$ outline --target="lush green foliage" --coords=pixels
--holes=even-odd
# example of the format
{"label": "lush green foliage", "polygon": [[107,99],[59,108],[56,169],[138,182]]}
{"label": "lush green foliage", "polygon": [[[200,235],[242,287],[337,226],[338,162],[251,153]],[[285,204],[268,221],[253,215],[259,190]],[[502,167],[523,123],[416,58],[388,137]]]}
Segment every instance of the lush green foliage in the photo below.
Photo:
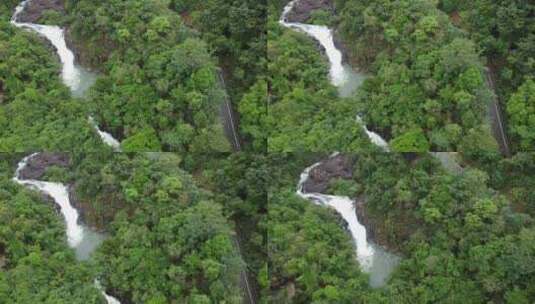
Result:
{"label": "lush green foliage", "polygon": [[52,48],[47,46],[42,38],[38,38],[36,34],[12,26],[3,18],[0,22],[0,151],[60,150],[73,150],[96,151],[103,149],[101,141],[89,122],[87,116],[88,112],[84,103],[70,97],[69,89],[61,83],[59,76],[59,63]]}
{"label": "lush green foliage", "polygon": [[518,298],[532,301],[535,296],[530,283],[535,273],[530,266],[530,256],[535,248],[527,243],[533,236],[533,227],[528,215],[511,211],[505,197],[488,187],[489,178],[487,174],[476,169],[468,169],[458,176],[452,176],[441,169],[429,157],[390,155],[358,155],[355,176],[367,201],[366,209],[370,217],[375,219],[380,226],[387,242],[392,243],[406,255],[387,287],[390,294],[401,302],[415,302],[480,303],[498,299],[506,303]]}
{"label": "lush green foliage", "polygon": [[67,247],[64,224],[49,201],[45,202],[41,195],[33,191],[27,190],[11,181],[12,171],[6,155],[0,155],[0,303],[65,303],[105,303],[103,298],[93,284],[95,274],[90,265],[78,263],[72,250]]}
{"label": "lush green foliage", "polygon": [[224,94],[217,80],[217,68],[208,51],[206,44],[196,36],[183,22],[181,17],[167,7],[165,2],[132,0],[124,2],[108,2],[76,1],[67,1],[67,7],[72,17],[70,30],[78,50],[83,50],[81,58],[102,70],[104,74],[92,89],[89,98],[91,109],[100,125],[125,142],[124,149],[128,151],[158,151],[163,150],[199,152],[204,151],[228,151],[230,147],[224,136],[218,112]]}
{"label": "lush green foliage", "polygon": [[[529,100],[520,101],[517,96],[525,93],[526,77],[532,77],[535,72],[535,23],[533,19],[535,8],[535,4],[531,1],[522,0],[516,1],[496,0],[498,1],[481,0],[469,1],[443,0],[441,2],[443,9],[450,13],[462,27],[467,29],[473,40],[478,43],[483,53],[488,59],[488,64],[497,76],[497,92],[504,106],[514,97],[515,108],[530,107]],[[510,132],[514,148],[519,151],[533,151],[533,144],[527,146],[529,134],[521,130],[525,121],[519,124],[516,110],[508,113],[511,121]],[[519,137],[519,132],[524,133]]]}
{"label": "lush green foliage", "polygon": [[266,1],[246,0],[219,0],[193,1],[173,0],[171,5],[177,11],[182,13],[185,18],[191,17],[191,22],[194,27],[200,30],[202,37],[211,45],[225,70],[229,73],[229,89],[233,97],[239,100],[244,92],[256,82],[265,77],[266,57]]}
{"label": "lush green foliage", "polygon": [[[219,302],[240,303],[242,295],[240,272],[244,266],[234,244],[232,227],[223,214],[223,205],[208,191],[198,188],[190,175],[180,169],[180,156],[169,153],[153,153],[119,154],[90,153],[86,154],[71,154],[72,168],[68,172],[51,166],[42,178],[55,177],[72,184],[71,202],[80,210],[86,223],[106,230],[109,236],[95,254],[95,271],[93,278],[98,276],[105,287],[124,302],[141,303],[170,303],[174,301],[193,303]],[[63,225],[56,230],[64,238]]]}
{"label": "lush green foliage", "polygon": [[254,151],[263,152],[266,150],[267,140],[267,116],[266,93],[268,88],[267,84],[264,80],[260,80],[253,85],[250,89],[243,97],[238,107],[238,110],[240,114],[240,130],[243,137],[250,142]]}
{"label": "lush green foliage", "polygon": [[268,284],[266,243],[267,239],[266,223],[267,203],[266,182],[269,172],[266,156],[247,153],[238,153],[225,157],[213,158],[206,163],[200,182],[207,185],[216,196],[215,200],[224,206],[224,211],[235,223],[236,236],[241,248],[242,255],[248,267],[249,281],[253,290],[267,290]]}
{"label": "lush green foliage", "polygon": [[513,94],[507,104],[507,112],[509,115],[509,127],[510,133],[515,141],[519,145],[519,149],[523,151],[531,151],[535,146],[535,133],[532,131],[535,130],[535,81],[528,79],[523,85],[519,87],[518,91]]}
{"label": "lush green foliage", "polygon": [[[534,235],[533,219],[526,212],[532,212],[526,203],[532,201],[530,193],[533,186],[533,154],[521,154],[512,159],[495,159],[499,165],[486,162],[495,170],[491,176],[477,169],[467,169],[458,176],[453,176],[442,169],[437,161],[425,154],[361,153],[353,156],[355,163],[353,186],[347,181],[334,183],[329,189],[345,194],[357,191],[356,195],[366,198],[365,212],[368,223],[374,226],[376,242],[398,251],[403,257],[401,263],[384,288],[372,290],[366,287],[364,275],[354,268],[355,254],[346,246],[350,241],[334,225],[343,226],[343,222],[327,209],[298,198],[294,193],[296,177],[305,165],[314,161],[300,156],[280,156],[272,163],[274,176],[269,189],[269,247],[271,268],[272,298],[279,302],[304,303],[315,301],[329,303],[485,303],[495,301],[502,303],[531,303],[535,298],[533,287],[535,271],[531,265],[535,248],[532,242]],[[498,187],[514,200],[510,203],[488,185]],[[333,258],[341,268],[329,266]],[[363,283],[348,287],[343,284],[354,284],[359,281]],[[332,248],[340,249],[333,254]]]}
{"label": "lush green foliage", "polygon": [[360,151],[372,148],[370,142],[352,113],[358,113],[355,104],[351,100],[339,98],[336,88],[329,83],[327,63],[312,40],[303,34],[284,28],[277,24],[275,20],[279,16],[272,16],[269,21],[268,66],[268,71],[270,79],[270,101],[267,122],[268,148],[269,152],[296,151],[328,151],[333,149],[345,151]]}
{"label": "lush green foliage", "polygon": [[215,55],[219,58],[219,64],[223,70],[223,76],[226,80],[226,87],[233,103],[233,108],[238,110],[240,118],[240,130],[246,149],[261,152],[265,151],[266,145],[265,121],[266,114],[267,88],[265,83],[266,57],[266,1],[248,0],[209,0],[205,1],[189,0],[171,0],[171,7],[182,15],[186,22],[199,30],[203,39],[208,42]]}
{"label": "lush green foliage", "polygon": [[[491,135],[486,121],[487,105],[490,96],[482,74],[482,65],[473,42],[467,39],[449,20],[448,16],[438,10],[432,1],[348,1],[340,0],[335,2],[340,12],[340,31],[347,45],[353,60],[361,67],[367,67],[374,73],[358,91],[356,100],[367,124],[389,139],[393,139],[393,149],[400,151],[421,151],[429,148],[442,151],[462,151],[472,149],[488,149],[486,142]],[[472,132],[478,133],[478,141],[463,141],[463,137]],[[415,139],[415,130],[424,131],[425,139],[420,135]]]}
{"label": "lush green foliage", "polygon": [[300,155],[287,156],[279,155],[272,155],[270,161],[271,170],[268,197],[269,215],[268,226],[268,249],[269,255],[271,292],[270,301],[278,303],[365,303],[369,296],[368,278],[360,270],[355,258],[354,248],[349,235],[340,227],[344,221],[336,216],[334,211],[314,204],[298,197],[295,193],[296,179],[308,160]]}

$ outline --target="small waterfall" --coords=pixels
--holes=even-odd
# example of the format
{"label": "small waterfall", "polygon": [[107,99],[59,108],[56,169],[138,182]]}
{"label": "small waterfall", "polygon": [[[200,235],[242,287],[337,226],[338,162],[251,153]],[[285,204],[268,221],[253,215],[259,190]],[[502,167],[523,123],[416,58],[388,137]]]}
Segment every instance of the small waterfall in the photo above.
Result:
{"label": "small waterfall", "polygon": [[[336,210],[348,224],[348,229],[356,245],[356,253],[357,259],[363,271],[369,273],[370,277],[370,285],[373,287],[379,287],[384,286],[390,274],[395,268],[399,262],[400,258],[386,251],[381,247],[368,241],[366,229],[358,220],[355,208],[355,201],[346,196],[337,196],[318,193],[306,193],[304,190],[304,183],[308,180],[311,170],[320,165],[320,162],[308,167],[301,173],[299,182],[297,186],[297,195],[316,204],[330,207]],[[332,158],[338,154],[336,153],[331,156]]]}
{"label": "small waterfall", "polygon": [[59,183],[47,182],[35,180],[24,180],[20,178],[20,173],[24,168],[30,159],[37,155],[37,152],[31,155],[26,157],[18,163],[18,166],[13,180],[22,185],[29,186],[50,195],[60,207],[66,222],[66,230],[69,246],[74,248],[82,241],[83,235],[83,227],[78,224],[79,213],[70,203],[67,187],[64,185]]}
{"label": "small waterfall", "polygon": [[[80,260],[84,260],[88,259],[90,255],[98,246],[104,240],[104,236],[91,230],[79,224],[79,213],[72,205],[70,201],[68,189],[64,184],[44,181],[22,179],[21,172],[32,158],[39,153],[34,153],[24,158],[19,162],[13,179],[16,183],[33,188],[50,196],[60,206],[60,210],[66,222],[66,232],[69,246],[75,249],[76,257]],[[101,292],[106,299],[108,304],[121,304],[118,300],[106,294],[97,279],[94,284]]]}
{"label": "small waterfall", "polygon": [[[18,23],[17,18],[31,0],[25,0],[17,6],[10,22],[15,26],[21,28],[26,28],[34,31],[49,40],[56,49],[61,61],[62,65],[61,77],[65,85],[69,87],[73,95],[80,98],[96,80],[96,75],[75,64],[75,57],[73,52],[67,47],[64,34],[64,29],[57,26],[53,26],[28,23]],[[109,145],[114,149],[120,151],[120,143],[110,134],[101,130],[92,117],[89,117],[91,123],[105,144]]]}
{"label": "small waterfall", "polygon": [[304,193],[304,184],[308,178],[311,170],[320,165],[320,163],[315,164],[306,168],[301,175],[297,188],[297,194],[301,197],[320,205],[328,206],[334,208],[344,219],[348,224],[349,230],[356,244],[357,257],[364,271],[369,270],[373,257],[374,249],[368,242],[365,227],[359,223],[354,206],[354,201],[345,196],[336,196],[317,193]]}
{"label": "small waterfall", "polygon": [[[298,0],[293,0],[285,7],[279,23],[285,27],[295,29],[303,32],[317,40],[325,49],[330,65],[330,69],[329,74],[332,84],[338,88],[341,96],[346,97],[350,96],[353,92],[364,81],[364,76],[356,72],[348,65],[343,63],[343,59],[342,52],[336,46],[334,42],[332,30],[325,26],[307,24],[299,23],[287,22],[287,17]],[[362,122],[362,118],[357,115],[356,120],[362,126],[372,143],[388,151],[388,144],[380,135],[369,130]]]}

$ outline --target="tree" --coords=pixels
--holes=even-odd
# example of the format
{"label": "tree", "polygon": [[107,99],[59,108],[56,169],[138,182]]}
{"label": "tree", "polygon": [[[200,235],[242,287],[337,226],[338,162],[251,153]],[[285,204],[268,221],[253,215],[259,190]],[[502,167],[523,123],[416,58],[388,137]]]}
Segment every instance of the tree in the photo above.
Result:
{"label": "tree", "polygon": [[426,138],[422,130],[420,129],[413,129],[415,130],[408,131],[397,137],[391,140],[390,145],[393,151],[398,152],[421,152],[428,151],[430,147],[429,143]]}
{"label": "tree", "polygon": [[512,134],[514,139],[518,144],[520,150],[532,150],[535,146],[535,132],[532,131],[535,129],[535,81],[532,79],[527,79],[519,88],[517,92],[512,95],[507,104],[508,121],[510,133]]}

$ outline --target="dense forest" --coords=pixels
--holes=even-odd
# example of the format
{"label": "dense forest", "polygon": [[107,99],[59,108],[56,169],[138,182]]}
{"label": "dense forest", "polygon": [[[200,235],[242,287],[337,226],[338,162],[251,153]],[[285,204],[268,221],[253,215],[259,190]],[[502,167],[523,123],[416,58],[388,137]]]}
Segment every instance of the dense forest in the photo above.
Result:
{"label": "dense forest", "polygon": [[454,303],[530,304],[535,302],[535,114],[535,5],[531,1],[447,0],[142,0],[8,0],[0,2],[0,303],[206,304],[211,303]]}
{"label": "dense forest", "polygon": [[490,101],[490,93],[484,78],[483,64],[477,52],[475,43],[467,38],[432,1],[380,1],[364,3],[359,1],[336,1],[339,17],[339,31],[348,47],[352,61],[374,73],[358,92],[356,98],[365,119],[373,128],[391,139],[393,149],[404,152],[433,150],[444,151],[493,150],[496,146],[491,137],[487,114],[487,105]]}
{"label": "dense forest", "polygon": [[340,98],[335,87],[329,83],[327,62],[318,51],[316,45],[306,35],[283,27],[277,23],[281,13],[281,7],[274,2],[270,2],[270,11],[268,25],[268,70],[270,83],[268,116],[267,120],[268,134],[268,152],[317,151],[340,150],[345,151],[359,151],[372,149],[369,141],[352,114],[357,112],[356,104],[348,99]]}
{"label": "dense forest", "polygon": [[[40,180],[60,182],[70,185],[71,201],[80,211],[84,222],[99,231],[105,231],[108,236],[89,262],[77,263],[71,249],[66,248],[64,229],[59,217],[53,211],[51,198],[46,205],[36,191],[25,190],[8,179],[14,174],[13,165],[22,155],[3,154],[2,158],[3,186],[4,195],[2,202],[4,218],[2,229],[2,267],[10,271],[3,280],[5,286],[18,286],[12,292],[9,287],[2,288],[5,301],[23,303],[34,293],[24,289],[25,284],[17,285],[18,280],[25,280],[24,271],[36,271],[31,264],[46,266],[41,276],[62,275],[58,267],[67,262],[73,264],[66,271],[77,279],[63,287],[66,291],[56,290],[58,299],[83,298],[97,302],[101,300],[88,283],[97,277],[115,297],[126,303],[168,303],[172,302],[209,303],[215,302],[240,303],[243,296],[240,278],[241,268],[250,267],[252,281],[262,277],[265,235],[257,225],[262,221],[262,215],[266,207],[261,192],[238,196],[239,189],[226,188],[226,192],[219,195],[196,185],[202,179],[215,190],[220,189],[222,180],[212,177],[218,174],[211,166],[194,166],[195,170],[207,171],[196,180],[183,169],[181,156],[172,153],[124,154],[81,153],[68,155],[69,167],[53,164],[44,168]],[[212,160],[215,164],[234,163],[233,170],[247,171],[247,176],[232,177],[233,187],[238,187],[240,177],[252,183],[250,187],[263,189],[262,178],[253,176],[262,168],[262,160],[231,156]],[[34,283],[42,290],[34,296],[47,303],[56,303],[47,292],[56,288],[38,282]],[[241,255],[235,242],[237,222],[244,231],[242,248],[247,254]],[[61,277],[55,284],[60,285],[71,277]],[[39,223],[44,229],[35,229],[31,223]],[[242,257],[248,260],[247,267]],[[12,232],[19,231],[15,237]]]}
{"label": "dense forest", "polygon": [[93,287],[94,273],[93,265],[86,263],[81,264],[76,261],[74,253],[66,244],[66,239],[62,220],[55,213],[52,203],[34,191],[29,191],[11,181],[12,174],[11,161],[16,160],[16,155],[0,155],[0,216],[1,220],[0,229],[0,301],[6,303],[104,303],[99,292]]}
{"label": "dense forest", "polygon": [[[294,5],[298,21],[310,24],[325,25],[332,28],[335,41],[347,61],[356,69],[366,72],[367,79],[348,102],[340,101],[327,83],[327,67],[321,64],[323,55],[311,38],[276,24],[287,1],[271,1],[269,9],[268,72],[271,78],[269,119],[275,119],[269,127],[272,134],[269,138],[271,151],[297,151],[298,147],[289,148],[285,142],[297,143],[307,137],[311,129],[325,131],[334,126],[336,130],[326,132],[321,138],[330,138],[348,132],[335,124],[351,119],[347,113],[359,113],[368,127],[389,141],[392,150],[403,152],[426,151],[495,151],[501,138],[493,139],[493,130],[499,122],[510,140],[513,151],[531,151],[534,143],[531,130],[533,111],[533,69],[534,5],[526,1],[518,1],[512,4],[507,1],[375,1],[338,0],[334,1],[303,0]],[[306,95],[284,98],[286,92],[279,91],[283,88],[296,90],[303,88]],[[336,139],[331,149],[344,150],[353,139]],[[301,42],[291,45],[285,35],[300,36],[311,43]],[[333,113],[322,115],[326,111],[335,111],[339,104],[347,104],[341,117]],[[300,97],[307,101],[306,106],[297,106]],[[301,145],[317,151],[314,144]],[[312,95],[317,91],[324,93],[321,97]],[[290,111],[297,114],[285,119]],[[502,114],[504,119],[493,117]]]}
{"label": "dense forest", "polygon": [[17,2],[12,0],[13,4],[3,3],[0,12],[0,136],[0,151],[27,151],[43,149],[60,151],[73,149],[87,151],[97,151],[102,149],[100,140],[93,131],[86,115],[87,106],[71,97],[68,88],[62,84],[58,74],[60,68],[59,63],[52,50],[42,39],[31,33],[17,29],[9,24],[10,15]]}
{"label": "dense forest", "polygon": [[353,163],[353,178],[343,186],[333,181],[328,192],[365,198],[365,215],[369,227],[375,227],[375,241],[404,257],[386,286],[378,289],[369,289],[366,277],[355,263],[354,251],[348,245],[347,235],[339,234],[340,218],[327,208],[312,204],[295,195],[295,177],[302,168],[325,155],[297,155],[273,157],[272,181],[269,187],[269,247],[272,266],[271,285],[271,298],[273,302],[307,303],[312,302],[347,303],[530,303],[535,299],[533,257],[535,250],[533,246],[534,230],[529,194],[534,181],[529,168],[535,159],[533,154],[520,154],[511,159],[501,159],[496,171],[491,175],[479,169],[466,167],[460,175],[454,175],[444,170],[434,158],[423,154],[364,153],[349,155]]}
{"label": "dense forest", "polygon": [[[98,143],[90,141],[95,135],[86,116],[92,115],[99,126],[119,140],[123,151],[169,151],[198,153],[214,151],[230,151],[231,147],[225,136],[224,124],[230,123],[224,113],[224,101],[229,97],[234,116],[243,116],[243,123],[235,127],[242,136],[246,149],[263,151],[266,139],[259,128],[266,118],[265,97],[266,83],[262,71],[265,64],[265,36],[256,34],[265,27],[264,4],[214,1],[202,5],[131,0],[126,2],[95,3],[88,1],[65,1],[63,11],[45,10],[28,18],[37,23],[64,26],[67,45],[72,48],[78,62],[98,73],[97,82],[81,100],[71,98],[57,76],[59,68],[53,47],[47,47],[45,40],[23,29],[18,29],[8,23],[17,2],[2,4],[2,71],[0,84],[3,136],[2,151],[25,151],[35,149],[70,150],[66,147],[83,147],[82,151],[95,150]],[[229,11],[235,11],[234,18],[215,18]],[[36,126],[34,131],[26,132],[22,126]],[[42,107],[30,107],[30,103],[42,103]],[[20,121],[9,121],[10,116],[20,117]],[[48,5],[47,1],[38,0],[39,5]],[[219,21],[214,27],[214,18]],[[55,142],[46,141],[53,137]],[[242,18],[245,12],[249,18]]]}
{"label": "dense forest", "polygon": [[473,40],[477,43],[480,51],[487,59],[487,64],[494,74],[497,80],[497,93],[506,112],[509,125],[508,129],[514,148],[518,151],[532,151],[535,144],[533,134],[528,130],[533,128],[534,124],[532,120],[535,89],[533,83],[533,76],[535,72],[535,24],[533,20],[535,16],[535,5],[529,1],[486,1],[478,0],[469,2],[459,1],[441,1],[441,8],[451,16],[461,28],[465,29]]}

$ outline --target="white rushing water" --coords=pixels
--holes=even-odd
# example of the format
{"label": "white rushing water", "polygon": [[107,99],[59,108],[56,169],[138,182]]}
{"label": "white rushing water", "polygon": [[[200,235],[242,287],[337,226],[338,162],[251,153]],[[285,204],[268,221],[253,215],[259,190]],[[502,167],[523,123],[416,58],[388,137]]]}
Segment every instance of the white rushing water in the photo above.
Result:
{"label": "white rushing water", "polygon": [[[387,252],[379,246],[369,242],[368,243],[366,229],[358,220],[355,208],[355,203],[351,198],[344,196],[327,195],[319,193],[305,193],[303,187],[312,169],[321,163],[317,163],[304,170],[300,177],[296,193],[301,197],[323,206],[327,206],[336,210],[348,224],[348,228],[355,242],[357,258],[363,271],[370,273],[370,286],[379,287],[384,285],[390,274],[399,262],[399,257]],[[318,41],[324,48],[330,64],[329,74],[332,84],[338,88],[340,96],[347,97],[351,95],[364,80],[364,75],[355,72],[349,65],[343,63],[343,53],[335,46],[332,30],[325,26],[287,22],[287,16],[299,0],[288,2],[279,21],[281,25],[304,32]],[[372,143],[388,151],[388,144],[380,135],[367,129],[363,122],[361,117],[357,115],[356,120],[363,128]]]}
{"label": "white rushing water", "polygon": [[366,229],[358,220],[355,208],[355,201],[346,196],[338,196],[315,193],[304,193],[304,184],[309,177],[310,171],[321,163],[317,163],[303,170],[297,188],[297,194],[303,198],[311,201],[319,205],[331,207],[337,211],[348,224],[348,229],[355,243],[357,259],[363,271],[369,273],[370,277],[370,285],[373,287],[380,287],[385,284],[390,274],[399,262],[399,257],[389,253],[379,246],[368,241]]}
{"label": "white rushing water", "polygon": [[[355,72],[351,66],[343,63],[343,56],[341,51],[335,46],[332,30],[325,26],[306,24],[301,23],[287,22],[287,17],[295,5],[300,0],[293,0],[284,8],[283,13],[279,22],[283,26],[301,31],[317,40],[324,48],[330,64],[330,69],[329,73],[332,84],[338,88],[339,92],[342,97],[348,97],[361,85],[364,80],[364,75]],[[388,143],[378,134],[369,130],[363,123],[361,118],[357,115],[356,120],[362,126],[372,143],[388,151]]]}
{"label": "white rushing water", "polygon": [[82,241],[83,235],[83,228],[78,223],[79,213],[70,203],[67,188],[63,184],[57,183],[34,180],[24,180],[20,179],[20,171],[23,170],[29,160],[38,154],[36,153],[26,157],[21,161],[19,163],[15,174],[14,181],[20,184],[35,188],[47,194],[54,199],[54,200],[60,207],[66,222],[66,230],[69,246],[75,248]]}
{"label": "white rushing water", "polygon": [[[20,173],[25,167],[30,159],[36,156],[39,153],[35,153],[26,157],[19,162],[13,180],[18,183],[38,190],[50,196],[60,207],[60,211],[64,218],[66,223],[66,233],[69,246],[75,249],[77,259],[82,260],[87,260],[92,252],[101,244],[104,239],[104,235],[98,233],[84,226],[79,223],[79,213],[72,205],[70,201],[68,189],[64,184],[44,181],[22,179]],[[95,285],[106,299],[108,304],[121,304],[118,300],[106,294],[97,279]]]}
{"label": "white rushing water", "polygon": [[[11,22],[14,26],[21,28],[26,28],[34,31],[48,40],[56,49],[61,61],[62,67],[61,76],[64,84],[68,86],[75,97],[81,97],[96,80],[96,75],[83,68],[75,63],[75,58],[74,54],[67,46],[63,29],[58,26],[43,25],[30,23],[22,23],[17,21],[17,18],[31,0],[27,0],[22,2],[16,7],[15,12],[12,17]],[[119,150],[120,144],[112,135],[99,129],[93,118],[90,116],[90,122],[97,132],[105,144],[109,145],[116,150]]]}

